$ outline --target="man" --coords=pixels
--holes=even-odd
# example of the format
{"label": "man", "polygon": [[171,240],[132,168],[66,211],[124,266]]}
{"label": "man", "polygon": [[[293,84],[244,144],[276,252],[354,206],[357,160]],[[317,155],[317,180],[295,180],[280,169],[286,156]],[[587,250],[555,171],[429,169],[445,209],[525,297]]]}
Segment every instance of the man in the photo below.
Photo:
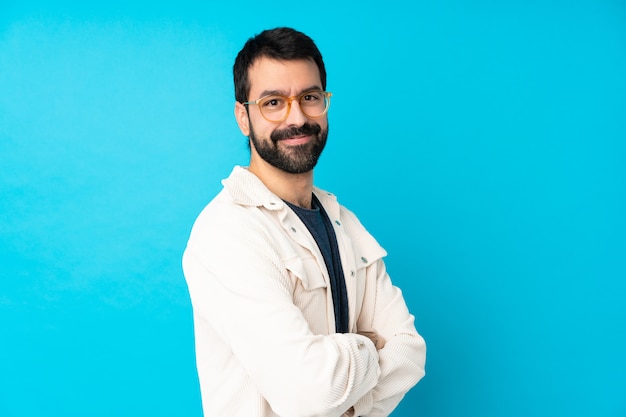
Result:
{"label": "man", "polygon": [[409,389],[424,375],[425,343],[416,331],[400,290],[392,285],[381,257],[387,255],[351,212],[338,204],[334,196],[313,186],[313,169],[325,145],[328,132],[327,113],[331,94],[326,92],[326,72],[320,52],[309,37],[290,28],[276,28],[249,39],[234,61],[235,100],[235,116],[241,132],[250,139],[250,166],[234,168],[223,189],[196,219],[183,259],[183,267],[193,305],[198,369],[205,417],[388,416]]}

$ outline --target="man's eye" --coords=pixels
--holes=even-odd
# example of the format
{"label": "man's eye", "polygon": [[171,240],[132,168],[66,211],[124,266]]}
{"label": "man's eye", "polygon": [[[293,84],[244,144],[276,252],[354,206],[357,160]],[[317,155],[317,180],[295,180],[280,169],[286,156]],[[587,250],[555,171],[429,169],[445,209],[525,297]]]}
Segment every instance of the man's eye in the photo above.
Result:
{"label": "man's eye", "polygon": [[275,107],[279,107],[283,105],[284,105],[284,99],[283,99],[279,97],[273,97],[266,99],[263,103],[263,107],[271,108]]}
{"label": "man's eye", "polygon": [[321,94],[316,92],[312,92],[314,93],[308,93],[305,95],[304,96],[304,100],[306,101],[313,102],[321,100]]}

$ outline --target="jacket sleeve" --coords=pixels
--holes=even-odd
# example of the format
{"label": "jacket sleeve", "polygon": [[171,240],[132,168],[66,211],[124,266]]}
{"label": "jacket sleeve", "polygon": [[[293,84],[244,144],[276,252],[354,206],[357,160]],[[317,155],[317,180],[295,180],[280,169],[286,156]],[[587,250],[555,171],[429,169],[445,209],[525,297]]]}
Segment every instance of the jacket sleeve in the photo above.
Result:
{"label": "jacket sleeve", "polygon": [[293,303],[293,286],[282,258],[270,233],[246,208],[228,206],[224,211],[217,206],[209,216],[201,216],[196,222],[183,257],[183,268],[190,292],[194,313],[210,324],[218,335],[232,350],[235,362],[247,372],[251,381],[277,414],[288,416],[339,416],[376,385],[380,371],[378,354],[372,342],[364,336],[353,334],[316,335],[312,333],[302,313]]}
{"label": "jacket sleeve", "polygon": [[364,334],[375,334],[379,339],[377,343],[381,372],[377,385],[354,405],[355,416],[379,417],[388,416],[396,407],[404,396],[425,374],[425,364],[426,348],[424,340],[417,332],[414,325],[414,316],[410,314],[400,289],[392,284],[381,255],[387,254],[352,213],[346,209],[345,213],[352,221],[346,223],[350,226],[349,235],[355,246],[355,251],[363,253],[370,263],[365,270],[365,292],[361,310],[357,319],[357,332]]}
{"label": "jacket sleeve", "polygon": [[403,298],[401,291],[398,287],[393,286],[382,260],[377,260],[375,267],[377,274],[375,290],[375,302],[369,306],[365,305],[362,317],[361,328],[377,334],[383,347],[378,351],[381,373],[377,384],[371,391],[373,405],[370,411],[361,415],[369,417],[381,417],[388,416],[397,406],[406,393],[425,375],[425,362],[426,348],[424,340],[416,331],[414,325],[414,316],[410,314]]}

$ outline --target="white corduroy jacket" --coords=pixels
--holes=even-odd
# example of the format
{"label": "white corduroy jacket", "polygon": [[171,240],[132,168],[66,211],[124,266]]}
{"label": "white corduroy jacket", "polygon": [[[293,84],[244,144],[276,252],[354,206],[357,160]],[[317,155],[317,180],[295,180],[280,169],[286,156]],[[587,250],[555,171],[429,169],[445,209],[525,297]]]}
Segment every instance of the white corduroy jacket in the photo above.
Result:
{"label": "white corduroy jacket", "polygon": [[[224,188],[196,219],[183,258],[183,268],[193,305],[197,364],[205,417],[338,417],[354,406],[354,416],[388,416],[409,389],[423,377],[426,351],[424,340],[417,332],[400,290],[392,285],[382,260],[386,253],[351,212],[338,204],[334,196],[319,189],[313,189],[334,224],[348,293],[350,333],[337,335],[328,275],[322,255],[313,238],[295,213],[255,176],[243,167],[235,167],[229,178],[223,181]],[[364,334],[378,334],[377,346]]]}

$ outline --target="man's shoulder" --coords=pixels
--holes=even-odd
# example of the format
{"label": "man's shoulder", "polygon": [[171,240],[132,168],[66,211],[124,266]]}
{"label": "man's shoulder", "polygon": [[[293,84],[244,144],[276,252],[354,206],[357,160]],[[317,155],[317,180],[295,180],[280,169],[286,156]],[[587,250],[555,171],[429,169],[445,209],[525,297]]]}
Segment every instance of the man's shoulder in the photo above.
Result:
{"label": "man's shoulder", "polygon": [[195,224],[214,223],[212,222],[223,223],[238,221],[243,217],[250,216],[255,207],[263,204],[263,199],[267,200],[267,190],[258,179],[245,168],[240,166],[235,166],[229,176],[222,181],[223,187],[203,209],[198,216]]}
{"label": "man's shoulder", "polygon": [[252,212],[253,207],[240,205],[233,200],[227,189],[224,188],[201,210],[194,223],[192,231],[199,229],[211,229],[215,231],[221,230],[228,227],[232,227],[243,223],[247,223],[246,219],[254,216]]}

